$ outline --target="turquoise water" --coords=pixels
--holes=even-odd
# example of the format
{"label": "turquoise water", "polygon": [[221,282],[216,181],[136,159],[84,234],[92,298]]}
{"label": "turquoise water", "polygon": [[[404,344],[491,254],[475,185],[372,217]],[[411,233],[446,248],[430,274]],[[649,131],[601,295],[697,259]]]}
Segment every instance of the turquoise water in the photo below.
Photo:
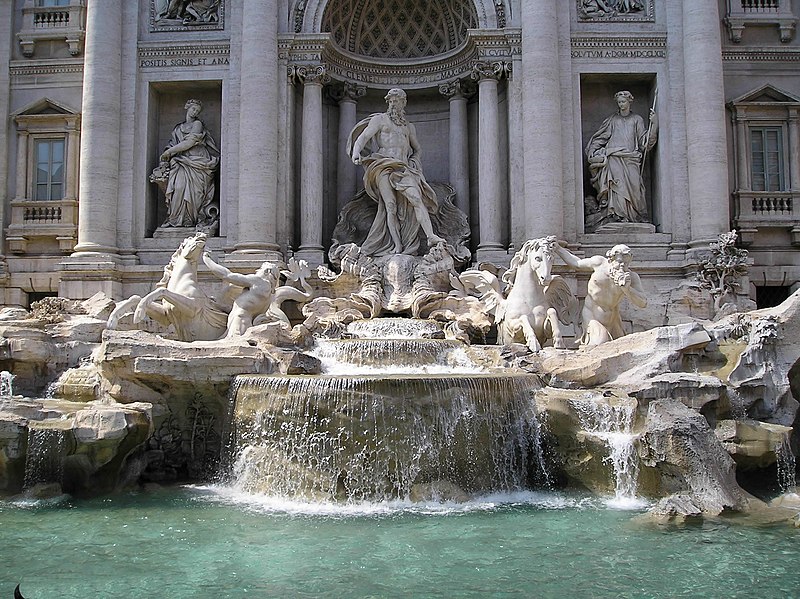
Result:
{"label": "turquoise water", "polygon": [[244,496],[211,487],[191,487],[84,500],[67,499],[51,504],[0,503],[0,597],[10,597],[17,582],[28,599],[66,598],[381,597],[790,597],[800,596],[800,532],[785,525],[755,529],[722,520],[684,528],[645,526],[631,520],[638,512],[610,509],[601,500],[568,495],[527,493],[483,498],[464,505],[379,504],[344,507],[289,504]]}

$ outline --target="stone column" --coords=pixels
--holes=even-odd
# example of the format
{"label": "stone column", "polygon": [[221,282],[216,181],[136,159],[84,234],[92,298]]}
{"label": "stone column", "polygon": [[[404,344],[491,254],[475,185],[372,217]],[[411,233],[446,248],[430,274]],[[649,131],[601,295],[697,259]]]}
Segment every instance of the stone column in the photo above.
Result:
{"label": "stone column", "polygon": [[324,65],[305,65],[297,67],[297,75],[303,83],[302,128],[301,141],[300,222],[301,240],[298,257],[304,259],[313,267],[325,263],[324,248],[322,243],[323,221],[323,159],[322,136],[322,87],[329,79]]}
{"label": "stone column", "polygon": [[28,181],[27,176],[28,154],[29,134],[27,130],[19,130],[17,139],[18,143],[17,148],[16,181],[16,185],[15,200],[23,200],[27,199],[28,191]]}
{"label": "stone column", "polygon": [[117,209],[120,162],[119,157],[121,122],[121,74],[122,14],[117,0],[93,0],[87,8],[82,111],[82,129],[80,153],[80,213],[78,231],[78,244],[74,247],[75,254],[88,253],[117,254]]}
{"label": "stone column", "polygon": [[705,246],[729,228],[729,204],[727,148],[725,125],[725,97],[724,93],[718,4],[717,0],[697,0],[683,3],[683,20],[685,101],[687,132],[688,179],[691,219],[691,238],[690,247]]}
{"label": "stone column", "polygon": [[457,81],[439,85],[439,92],[449,99],[449,181],[456,191],[456,206],[469,217],[470,212],[469,184],[467,99],[462,82]]}
{"label": "stone column", "polygon": [[339,102],[339,125],[336,152],[337,160],[337,215],[340,213],[345,204],[351,200],[358,188],[357,181],[357,170],[346,150],[347,140],[356,123],[356,113],[357,101],[366,94],[366,86],[345,82],[342,86],[333,92],[334,96]]}
{"label": "stone column", "polygon": [[522,41],[523,130],[523,145],[525,154],[524,179],[528,239],[549,235],[563,236],[563,154],[561,128],[563,110],[571,110],[571,104],[560,96],[559,31],[558,14],[567,15],[560,0],[526,0],[521,3],[521,21],[524,25]]}
{"label": "stone column", "polygon": [[282,258],[277,240],[277,195],[278,85],[277,26],[278,20],[277,2],[263,2],[259,0],[243,0],[242,17],[239,152],[239,218],[238,237],[234,254],[253,254],[260,260]]}
{"label": "stone column", "polygon": [[473,66],[472,77],[478,81],[479,109],[478,144],[479,149],[478,186],[479,242],[476,256],[478,261],[506,261],[506,249],[503,244],[502,204],[500,194],[500,176],[503,169],[499,159],[499,130],[498,81],[506,73],[506,65],[502,62],[476,62]]}

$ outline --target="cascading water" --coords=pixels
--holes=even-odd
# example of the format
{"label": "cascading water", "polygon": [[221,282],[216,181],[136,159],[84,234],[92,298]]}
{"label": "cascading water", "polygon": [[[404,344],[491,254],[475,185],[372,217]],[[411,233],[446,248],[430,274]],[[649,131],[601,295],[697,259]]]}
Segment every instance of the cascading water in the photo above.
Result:
{"label": "cascading water", "polygon": [[612,466],[615,482],[615,501],[623,504],[636,500],[640,466],[635,446],[635,442],[638,436],[632,432],[636,404],[634,400],[618,400],[611,402],[605,398],[589,395],[583,400],[570,400],[580,419],[581,424],[586,433],[602,440],[607,446],[609,450],[608,460]]}
{"label": "cascading water", "polygon": [[65,452],[65,434],[63,430],[46,428],[28,428],[27,446],[23,489],[29,489],[40,483],[62,483],[63,463],[62,459]]}
{"label": "cascading water", "polygon": [[[540,429],[532,394],[541,384],[536,375],[483,372],[473,364],[468,369],[469,375],[453,374],[452,353],[464,350],[460,343],[442,340],[397,338],[390,335],[383,339],[323,341],[315,352],[329,369],[350,374],[303,376],[240,376],[235,380],[231,484],[242,491],[308,499],[349,501],[405,499],[415,497],[455,499],[469,493],[518,490],[549,483],[540,445]],[[412,320],[403,321],[404,333],[414,335]],[[382,374],[356,374],[365,367]],[[371,334],[386,323],[373,323]],[[436,497],[445,488],[447,497]]]}
{"label": "cascading water", "polygon": [[8,371],[2,370],[4,371],[0,371],[0,398],[11,398],[13,395],[13,385],[14,375]]}
{"label": "cascading water", "polygon": [[777,462],[778,482],[782,494],[794,494],[797,492],[796,485],[796,459],[791,448],[789,433],[785,433],[783,437],[782,442],[776,446],[775,451]]}

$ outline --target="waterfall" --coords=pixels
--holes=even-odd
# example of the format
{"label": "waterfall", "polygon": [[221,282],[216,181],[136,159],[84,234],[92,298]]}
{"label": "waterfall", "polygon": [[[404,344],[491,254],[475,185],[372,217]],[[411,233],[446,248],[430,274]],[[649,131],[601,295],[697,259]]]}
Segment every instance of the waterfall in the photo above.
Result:
{"label": "waterfall", "polygon": [[0,398],[4,398],[7,399],[13,397],[13,383],[14,375],[8,371],[2,370],[4,371],[0,371]]}
{"label": "waterfall", "polygon": [[788,432],[783,435],[782,442],[776,445],[775,451],[777,462],[778,483],[782,494],[792,494],[796,493],[796,460],[791,448],[789,434]]}
{"label": "waterfall", "polygon": [[434,496],[442,488],[461,498],[470,493],[519,490],[551,484],[541,449],[541,429],[532,393],[542,385],[537,375],[475,365],[461,341],[429,338],[441,336],[441,326],[437,322],[398,318],[351,322],[347,331],[350,339],[318,340],[312,352],[322,361],[322,375],[244,375],[236,377],[231,392],[233,397],[227,457],[223,458],[232,486],[247,492],[325,501],[374,501]]}
{"label": "waterfall", "polygon": [[25,459],[24,489],[29,489],[40,483],[56,482],[60,484],[62,480],[63,468],[62,458],[65,452],[66,437],[64,431],[59,429],[39,428],[28,428],[27,451]]}
{"label": "waterfall", "polygon": [[640,465],[636,451],[635,442],[638,437],[632,430],[636,407],[635,400],[609,402],[605,398],[588,396],[585,400],[571,400],[571,404],[575,409],[586,433],[603,441],[609,449],[609,454],[606,459],[612,466],[615,485],[615,501],[626,502],[636,498]]}
{"label": "waterfall", "polygon": [[484,371],[469,360],[462,342],[453,340],[407,339],[397,338],[325,340],[318,340],[314,348],[310,353],[321,360],[324,373],[329,374],[430,374],[434,373],[449,374],[460,373],[469,374]]}
{"label": "waterfall", "polygon": [[453,377],[342,377],[320,376],[315,377],[246,375],[238,377],[232,453],[232,484],[243,491],[326,500],[381,500],[409,498],[416,486],[447,481],[466,493],[517,490],[550,483],[541,452],[540,428],[532,396],[539,379],[533,375]]}

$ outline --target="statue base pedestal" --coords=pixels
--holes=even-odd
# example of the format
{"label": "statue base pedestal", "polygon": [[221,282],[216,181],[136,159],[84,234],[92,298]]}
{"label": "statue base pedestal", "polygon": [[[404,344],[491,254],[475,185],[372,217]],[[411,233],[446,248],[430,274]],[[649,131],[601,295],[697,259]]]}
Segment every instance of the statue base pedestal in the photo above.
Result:
{"label": "statue base pedestal", "polygon": [[653,224],[649,223],[617,222],[608,222],[595,229],[594,233],[601,234],[652,234],[656,232],[656,228]]}

